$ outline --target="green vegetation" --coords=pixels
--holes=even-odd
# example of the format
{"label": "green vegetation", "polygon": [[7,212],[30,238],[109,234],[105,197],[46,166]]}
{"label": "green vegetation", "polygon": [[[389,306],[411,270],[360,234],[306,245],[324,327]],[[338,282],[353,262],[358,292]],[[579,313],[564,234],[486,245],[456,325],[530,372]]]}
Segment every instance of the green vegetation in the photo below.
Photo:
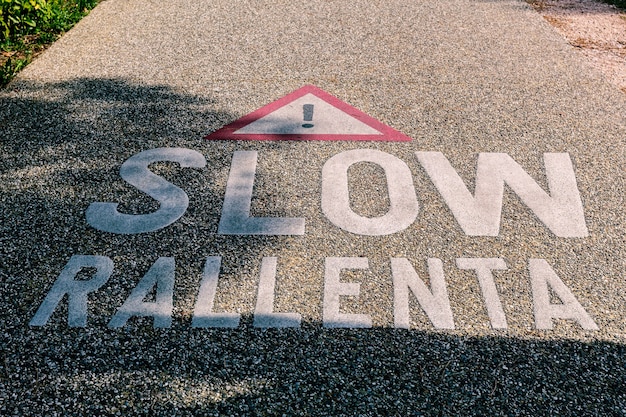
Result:
{"label": "green vegetation", "polygon": [[[618,9],[626,11],[626,0],[595,0],[597,1],[616,6]],[[527,3],[531,4],[534,8],[538,10],[542,10],[546,5],[546,0],[526,0]]]}
{"label": "green vegetation", "polygon": [[90,11],[100,0],[0,0],[0,88],[5,85],[40,52],[44,50],[46,46],[53,42],[62,34],[68,30]]}
{"label": "green vegetation", "polygon": [[617,6],[617,7],[626,11],[626,0],[601,0],[605,3],[611,4]]}

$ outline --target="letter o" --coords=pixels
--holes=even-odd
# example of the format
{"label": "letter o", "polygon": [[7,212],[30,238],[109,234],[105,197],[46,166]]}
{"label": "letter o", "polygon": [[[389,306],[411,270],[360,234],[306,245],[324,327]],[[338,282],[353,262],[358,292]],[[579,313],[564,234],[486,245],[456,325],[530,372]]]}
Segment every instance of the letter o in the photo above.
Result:
{"label": "letter o", "polygon": [[[373,236],[388,235],[404,230],[414,222],[419,212],[419,207],[410,170],[404,162],[396,157],[387,153],[372,149],[357,149],[342,152],[330,158],[324,165],[322,171],[322,210],[328,220],[338,227],[355,234]],[[388,212],[382,216],[370,218],[358,215],[350,208],[348,182],[348,170],[350,166],[359,162],[368,162],[376,164],[383,168],[386,176],[390,206]]]}

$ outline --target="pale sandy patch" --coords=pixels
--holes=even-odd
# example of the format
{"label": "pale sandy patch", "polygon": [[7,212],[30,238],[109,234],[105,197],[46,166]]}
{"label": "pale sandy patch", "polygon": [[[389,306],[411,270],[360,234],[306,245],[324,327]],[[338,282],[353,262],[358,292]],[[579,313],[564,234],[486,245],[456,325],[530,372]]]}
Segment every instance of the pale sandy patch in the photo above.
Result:
{"label": "pale sandy patch", "polygon": [[530,4],[560,33],[576,48],[586,57],[591,66],[602,72],[608,80],[626,93],[626,13],[615,7],[595,0],[529,0]]}

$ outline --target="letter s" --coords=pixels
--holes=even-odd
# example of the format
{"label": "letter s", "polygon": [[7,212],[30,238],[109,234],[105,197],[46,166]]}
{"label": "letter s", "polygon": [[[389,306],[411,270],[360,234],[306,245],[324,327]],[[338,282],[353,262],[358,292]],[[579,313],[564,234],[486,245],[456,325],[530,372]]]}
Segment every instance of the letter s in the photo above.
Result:
{"label": "letter s", "polygon": [[152,163],[162,161],[178,162],[181,167],[188,167],[201,168],[206,166],[206,161],[203,155],[196,151],[183,148],[158,148],[141,152],[131,157],[123,163],[120,169],[120,176],[127,182],[161,203],[159,209],[153,213],[137,215],[123,214],[117,211],[118,203],[95,202],[90,205],[86,212],[86,219],[89,224],[96,229],[117,234],[136,234],[156,231],[171,224],[184,215],[189,203],[188,196],[183,190],[151,172],[147,167]]}

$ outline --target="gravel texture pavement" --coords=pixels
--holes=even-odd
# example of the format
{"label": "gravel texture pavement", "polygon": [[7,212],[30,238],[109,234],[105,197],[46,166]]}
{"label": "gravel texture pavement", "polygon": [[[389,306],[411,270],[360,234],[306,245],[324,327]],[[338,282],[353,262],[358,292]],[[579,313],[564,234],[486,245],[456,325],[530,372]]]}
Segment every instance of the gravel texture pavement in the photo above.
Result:
{"label": "gravel texture pavement", "polygon": [[[107,0],[18,76],[0,95],[0,415],[29,415],[360,415],[626,415],[626,249],[625,180],[626,96],[591,69],[551,27],[523,1],[400,1],[179,0],[175,2]],[[334,156],[357,149],[368,149],[368,155],[391,155],[409,168],[420,211],[408,227],[382,236],[357,234],[336,226],[322,208],[323,167]],[[306,85],[314,85],[413,139],[409,142],[203,140],[206,135]],[[503,193],[501,224],[495,236],[467,234],[416,152],[442,152],[472,194],[481,187],[476,180],[479,154],[515,161],[542,190],[575,189],[581,194],[557,203],[569,207],[582,202],[584,236],[566,237],[546,226],[545,216],[563,223],[578,221],[574,212],[538,214],[508,181]],[[205,157],[205,167],[184,167],[172,162],[154,162],[150,170],[185,191],[190,202],[183,216],[168,226],[150,233],[120,234],[96,230],[86,219],[87,208],[94,202],[119,202],[118,212],[137,215],[158,211],[160,203],[121,178],[120,166],[135,154],[163,147],[190,149]],[[250,216],[306,219],[304,235],[230,235],[217,233],[232,161],[242,151],[257,152]],[[107,281],[88,295],[86,326],[67,325],[81,301],[65,295],[43,327],[30,322],[75,255],[109,257],[115,267]],[[399,329],[395,278],[401,275],[391,258],[405,258],[435,295],[436,258],[441,262],[454,329],[438,329],[413,295],[409,301],[409,329]],[[153,317],[132,317],[120,328],[109,325],[141,280],[168,268],[150,269],[161,258],[175,258],[172,323],[158,329]],[[350,209],[363,218],[383,217],[397,207],[389,191],[395,182],[378,163],[353,163],[348,172]],[[237,328],[198,328],[191,325],[206,258],[222,257],[213,311],[241,315]],[[258,288],[264,259],[277,258],[273,311],[300,314],[300,328],[255,328]],[[339,293],[341,314],[369,315],[371,328],[331,329],[324,319],[332,290]],[[575,187],[556,174],[549,178],[545,154],[565,154],[576,179]],[[465,258],[500,259],[485,279]],[[341,283],[331,286],[332,264],[364,265],[351,258],[367,258],[366,266],[341,269]],[[93,283],[101,269],[83,267],[72,288]],[[160,306],[165,284],[145,293],[144,305]],[[552,329],[542,329],[537,317],[564,312],[579,315],[551,320]],[[550,285],[544,301],[536,283]],[[598,329],[585,326],[584,313]]]}

